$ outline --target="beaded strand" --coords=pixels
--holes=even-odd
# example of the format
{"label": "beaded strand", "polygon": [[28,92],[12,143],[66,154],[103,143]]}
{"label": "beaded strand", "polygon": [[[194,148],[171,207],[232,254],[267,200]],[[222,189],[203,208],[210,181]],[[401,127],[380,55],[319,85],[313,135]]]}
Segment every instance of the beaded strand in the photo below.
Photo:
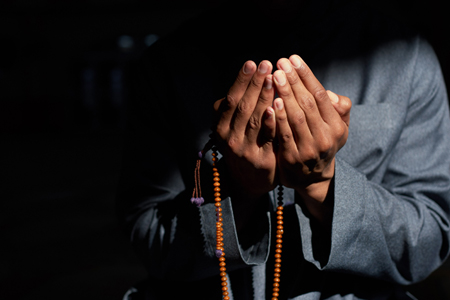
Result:
{"label": "beaded strand", "polygon": [[[216,246],[215,255],[219,260],[222,295],[222,300],[229,300],[228,282],[226,270],[226,262],[224,249],[222,208],[221,207],[221,200],[220,175],[217,168],[218,154],[216,147],[212,146],[211,139],[203,150],[199,152],[194,175],[195,185],[191,200],[191,203],[199,207],[203,204],[204,200],[201,195],[200,172],[200,163],[204,155],[208,149],[212,149],[212,163],[215,207],[216,219]],[[278,200],[276,213],[277,217],[277,226],[275,250],[274,278],[273,287],[272,300],[278,300],[280,288],[281,262],[282,244],[282,239],[284,231],[283,224],[283,186],[279,184],[277,201]]]}
{"label": "beaded strand", "polygon": [[216,165],[217,157],[217,149],[213,146],[212,153],[213,178],[214,184],[214,189],[216,220],[216,248],[215,255],[219,260],[220,272],[223,300],[230,300],[229,296],[226,269],[225,254],[223,246],[224,246],[223,239],[223,223],[221,203],[220,184],[220,180],[218,170]]}
{"label": "beaded strand", "polygon": [[282,243],[282,239],[284,231],[283,224],[283,187],[281,184],[278,188],[278,204],[276,213],[277,215],[277,231],[276,238],[275,253],[274,276],[272,300],[278,300],[280,288],[281,263]]}

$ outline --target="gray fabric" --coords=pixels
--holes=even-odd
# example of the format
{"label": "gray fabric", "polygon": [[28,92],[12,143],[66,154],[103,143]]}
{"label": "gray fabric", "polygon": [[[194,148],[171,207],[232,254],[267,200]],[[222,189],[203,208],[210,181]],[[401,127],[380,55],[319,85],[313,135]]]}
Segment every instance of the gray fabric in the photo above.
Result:
{"label": "gray fabric", "polygon": [[[285,190],[285,235],[283,239],[283,251],[281,299],[408,299],[406,294],[400,292],[399,286],[417,282],[425,278],[443,262],[449,253],[450,181],[450,127],[447,97],[438,61],[428,43],[418,36],[385,36],[391,34],[389,26],[371,28],[353,24],[348,28],[339,28],[340,32],[317,40],[320,50],[317,54],[311,50],[309,65],[326,88],[350,98],[353,102],[348,142],[337,154],[334,183],[334,211],[331,235],[320,231],[292,190]],[[180,41],[175,38],[157,43],[142,64],[145,68],[147,91],[151,100],[138,103],[132,126],[135,130],[126,151],[118,208],[132,242],[147,268],[151,280],[140,288],[148,293],[147,299],[172,299],[181,294],[196,293],[197,299],[214,299],[218,290],[218,263],[214,256],[215,230],[215,216],[209,188],[211,173],[207,160],[202,167],[202,179],[206,203],[199,209],[189,204],[195,155],[207,140],[209,132],[211,103],[222,96],[215,87],[220,78],[205,76],[204,67],[190,68],[190,62],[209,61],[210,53],[188,40],[182,53],[174,50]],[[233,299],[270,299],[273,258],[270,250],[274,197],[272,193],[265,201],[271,209],[259,209],[254,226],[237,234],[233,218],[232,198],[223,201],[225,245],[230,282],[233,287]],[[295,45],[298,39],[287,37],[290,54],[303,51],[302,45]],[[368,16],[357,15],[355,22],[369,23]],[[364,39],[373,44],[368,50],[360,43]],[[347,7],[348,16],[354,17],[355,9]],[[328,27],[322,24],[316,30],[322,32]],[[332,12],[326,22],[336,21]],[[228,66],[234,71],[240,67]]]}

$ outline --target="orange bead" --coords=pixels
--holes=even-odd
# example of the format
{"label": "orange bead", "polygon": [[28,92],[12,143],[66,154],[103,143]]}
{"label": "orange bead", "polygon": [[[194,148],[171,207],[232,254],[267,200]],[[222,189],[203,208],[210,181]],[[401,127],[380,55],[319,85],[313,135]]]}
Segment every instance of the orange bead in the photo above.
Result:
{"label": "orange bead", "polygon": [[218,181],[216,182],[220,181],[220,178],[219,177],[215,177],[214,176],[213,181]]}
{"label": "orange bead", "polygon": [[222,291],[228,291],[228,289],[225,285],[223,288],[222,286]]}
{"label": "orange bead", "polygon": [[214,197],[219,197],[222,195],[218,192],[216,192],[215,194],[214,192]]}
{"label": "orange bead", "polygon": [[274,277],[280,277],[280,274],[278,273],[276,273],[275,272]]}
{"label": "orange bead", "polygon": [[228,296],[224,296],[223,299],[226,300],[230,300],[230,297]]}
{"label": "orange bead", "polygon": [[275,262],[279,264],[283,261],[279,258],[278,258],[274,260],[276,261]]}
{"label": "orange bead", "polygon": [[275,254],[275,258],[281,258],[281,254],[277,253]]}
{"label": "orange bead", "polygon": [[222,199],[220,197],[216,197],[215,200],[216,202],[220,202]]}
{"label": "orange bead", "polygon": [[277,239],[276,242],[277,243],[281,244],[282,243],[282,239]]}
{"label": "orange bead", "polygon": [[221,272],[225,272],[226,270],[226,268],[225,267],[221,267],[220,270]]}
{"label": "orange bead", "polygon": [[212,168],[213,172],[217,172],[219,170],[216,168]]}
{"label": "orange bead", "polygon": [[225,256],[224,258],[223,256],[219,258],[219,261],[223,261],[221,262],[225,261]]}
{"label": "orange bead", "polygon": [[279,225],[278,224],[277,229],[283,232],[284,234],[283,226],[281,225]]}
{"label": "orange bead", "polygon": [[224,287],[225,286],[227,286],[227,282],[225,281],[224,281],[220,284]]}
{"label": "orange bead", "polygon": [[214,172],[213,175],[214,177],[218,177],[220,174],[218,172]]}
{"label": "orange bead", "polygon": [[222,190],[218,187],[215,187],[214,190],[214,192],[219,192]]}
{"label": "orange bead", "polygon": [[221,272],[220,274],[221,278],[222,281],[226,281],[227,280],[226,273],[225,272]]}
{"label": "orange bead", "polygon": [[226,266],[226,263],[225,262],[221,262],[219,265],[219,266],[224,267]]}
{"label": "orange bead", "polygon": [[279,220],[283,220],[283,216],[277,216],[278,221]]}
{"label": "orange bead", "polygon": [[276,288],[277,288],[281,285],[280,284],[275,282],[274,284],[273,282],[273,287]]}
{"label": "orange bead", "polygon": [[216,202],[215,205],[216,207],[220,207],[221,205],[221,203],[220,202]]}
{"label": "orange bead", "polygon": [[283,213],[283,211],[282,210],[278,210],[276,213],[279,215],[282,215]]}
{"label": "orange bead", "polygon": [[278,292],[281,290],[278,288],[273,288],[273,292]]}
{"label": "orange bead", "polygon": [[275,250],[275,252],[279,254],[282,253],[282,250],[278,248],[278,249]]}
{"label": "orange bead", "polygon": [[280,220],[278,221],[277,222],[278,225],[282,225],[283,223],[284,222]]}
{"label": "orange bead", "polygon": [[274,297],[278,297],[279,295],[279,293],[275,292],[274,292],[272,296]]}
{"label": "orange bead", "polygon": [[273,266],[276,268],[280,268],[281,266],[281,264],[277,263]]}
{"label": "orange bead", "polygon": [[214,182],[213,186],[214,185],[216,187],[220,186],[220,183],[218,182]]}
{"label": "orange bead", "polygon": [[274,282],[280,283],[278,282],[280,282],[280,278],[276,278],[278,277],[274,278]]}
{"label": "orange bead", "polygon": [[280,268],[275,268],[274,272],[280,273],[281,272]]}

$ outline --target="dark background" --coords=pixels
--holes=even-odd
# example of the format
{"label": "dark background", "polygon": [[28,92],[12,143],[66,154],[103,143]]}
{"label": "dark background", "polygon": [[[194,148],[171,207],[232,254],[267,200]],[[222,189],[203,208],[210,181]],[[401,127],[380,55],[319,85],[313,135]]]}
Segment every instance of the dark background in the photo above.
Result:
{"label": "dark background", "polygon": [[[147,0],[19,0],[0,2],[0,101],[1,165],[2,172],[0,208],[0,299],[120,299],[128,287],[145,278],[145,272],[119,229],[114,212],[114,197],[120,166],[124,123],[126,119],[126,104],[130,96],[130,77],[135,62],[144,48],[155,40],[171,32],[183,21],[200,13],[208,1],[179,1],[171,0],[162,2]],[[446,80],[450,83],[448,58],[450,26],[444,1],[385,1],[371,2],[375,9],[380,9],[419,30],[430,40],[440,59]],[[450,299],[450,266],[448,262],[424,282],[411,288],[420,299]]]}

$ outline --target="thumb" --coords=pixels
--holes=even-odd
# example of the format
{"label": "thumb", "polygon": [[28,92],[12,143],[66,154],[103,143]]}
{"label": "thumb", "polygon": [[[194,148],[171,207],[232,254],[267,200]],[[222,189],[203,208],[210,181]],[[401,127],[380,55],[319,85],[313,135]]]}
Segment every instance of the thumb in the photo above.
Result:
{"label": "thumb", "polygon": [[350,112],[352,104],[351,100],[347,97],[340,95],[338,95],[329,90],[327,90],[327,92],[333,106],[340,116],[343,121],[349,126],[350,116]]}

